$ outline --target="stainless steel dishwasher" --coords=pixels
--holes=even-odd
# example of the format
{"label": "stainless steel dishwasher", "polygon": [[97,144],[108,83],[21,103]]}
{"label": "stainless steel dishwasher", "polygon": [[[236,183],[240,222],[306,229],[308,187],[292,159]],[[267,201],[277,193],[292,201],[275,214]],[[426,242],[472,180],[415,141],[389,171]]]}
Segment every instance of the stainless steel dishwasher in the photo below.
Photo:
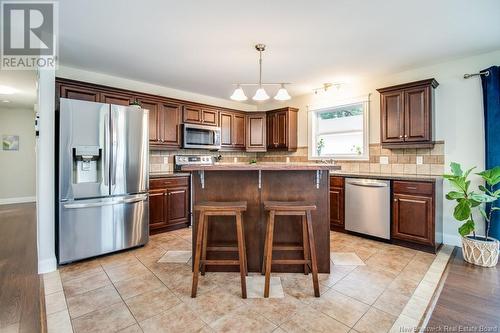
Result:
{"label": "stainless steel dishwasher", "polygon": [[345,229],[351,231],[386,239],[390,239],[390,181],[386,180],[368,179],[346,178],[345,181]]}

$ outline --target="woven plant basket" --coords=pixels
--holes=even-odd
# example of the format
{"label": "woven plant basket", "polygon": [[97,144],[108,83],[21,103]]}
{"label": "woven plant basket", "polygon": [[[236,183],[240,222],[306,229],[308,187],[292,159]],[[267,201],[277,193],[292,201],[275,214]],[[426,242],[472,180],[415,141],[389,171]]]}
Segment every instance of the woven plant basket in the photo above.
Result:
{"label": "woven plant basket", "polygon": [[475,265],[486,267],[493,267],[497,265],[499,253],[499,240],[489,237],[494,241],[489,241],[477,240],[467,237],[462,237],[462,250],[463,256],[466,261]]}

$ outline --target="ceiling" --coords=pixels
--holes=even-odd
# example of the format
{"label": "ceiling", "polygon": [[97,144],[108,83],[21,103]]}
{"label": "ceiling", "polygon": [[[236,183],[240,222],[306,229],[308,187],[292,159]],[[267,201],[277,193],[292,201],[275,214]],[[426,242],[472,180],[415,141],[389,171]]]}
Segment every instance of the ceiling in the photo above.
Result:
{"label": "ceiling", "polygon": [[[89,1],[60,0],[60,60],[63,65],[114,75],[188,91],[228,99],[237,82],[256,82],[258,78],[258,54],[253,47],[258,41],[267,44],[263,62],[263,80],[269,82],[293,82],[289,89],[292,96],[307,93],[324,82],[345,82],[355,78],[380,75],[469,55],[500,49],[500,0],[472,0],[321,0],[305,1],[269,0],[239,1],[230,0],[196,1],[192,0],[174,1],[95,0]],[[252,95],[253,91],[248,90],[247,95]]]}
{"label": "ceiling", "polygon": [[34,110],[34,105],[36,102],[37,93],[36,88],[36,72],[27,70],[0,70],[0,86],[6,86],[16,90],[14,94],[0,94],[0,107],[17,108],[25,108]]}

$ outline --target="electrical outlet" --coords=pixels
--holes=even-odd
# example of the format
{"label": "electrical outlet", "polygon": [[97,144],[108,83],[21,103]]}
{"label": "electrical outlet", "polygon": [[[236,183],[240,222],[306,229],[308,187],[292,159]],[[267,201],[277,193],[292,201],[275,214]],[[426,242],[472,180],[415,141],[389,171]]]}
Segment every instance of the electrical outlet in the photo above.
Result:
{"label": "electrical outlet", "polygon": [[389,162],[388,156],[380,156],[380,160],[379,163],[382,164],[388,164]]}
{"label": "electrical outlet", "polygon": [[418,165],[422,165],[423,163],[423,156],[416,156],[416,164]]}

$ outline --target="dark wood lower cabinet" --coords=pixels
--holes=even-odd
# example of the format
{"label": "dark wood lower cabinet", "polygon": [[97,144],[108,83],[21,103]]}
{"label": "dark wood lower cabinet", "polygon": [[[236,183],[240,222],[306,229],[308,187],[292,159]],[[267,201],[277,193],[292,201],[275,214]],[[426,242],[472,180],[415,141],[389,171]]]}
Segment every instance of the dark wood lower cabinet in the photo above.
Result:
{"label": "dark wood lower cabinet", "polygon": [[330,200],[330,229],[337,231],[344,231],[344,196],[345,198],[344,189],[344,178],[332,176],[330,179],[330,188],[329,192]]}
{"label": "dark wood lower cabinet", "polygon": [[190,198],[189,191],[189,177],[179,177],[157,178],[150,180],[149,202],[150,216],[150,234],[154,234],[186,227],[190,225],[190,206],[189,202]]}

